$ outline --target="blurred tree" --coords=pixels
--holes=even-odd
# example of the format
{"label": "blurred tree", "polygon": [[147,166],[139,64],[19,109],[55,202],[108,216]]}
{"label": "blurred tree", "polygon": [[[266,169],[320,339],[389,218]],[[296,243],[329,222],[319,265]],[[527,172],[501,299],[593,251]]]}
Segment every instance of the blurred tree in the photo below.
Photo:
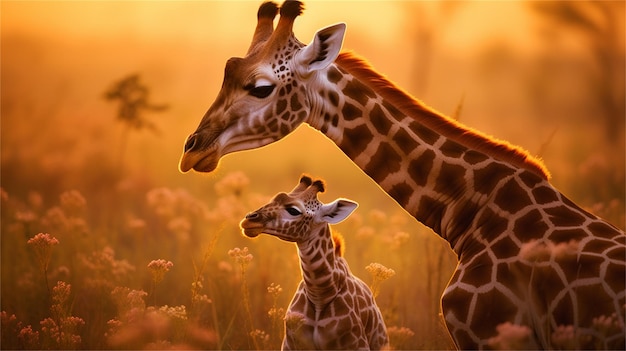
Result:
{"label": "blurred tree", "polygon": [[130,130],[137,130],[148,129],[157,135],[159,132],[157,126],[145,117],[145,112],[162,112],[168,109],[168,105],[162,104],[157,104],[150,102],[149,97],[150,92],[147,86],[142,83],[138,74],[132,74],[114,83],[112,87],[105,92],[104,98],[108,101],[119,101],[117,119],[125,125],[120,147],[120,167],[124,155]]}
{"label": "blurred tree", "polygon": [[432,70],[432,60],[434,55],[440,48],[440,29],[441,22],[450,20],[464,5],[464,1],[448,1],[436,2],[408,1],[400,3],[405,8],[406,20],[406,24],[404,24],[409,33],[408,37],[411,38],[411,52],[413,63],[411,75],[414,77],[411,88],[417,96],[423,97],[428,91],[430,83],[428,79]]}
{"label": "blurred tree", "polygon": [[614,144],[623,142],[625,108],[626,104],[624,86],[624,63],[625,59],[624,42],[624,17],[625,3],[621,1],[586,1],[582,2],[574,1],[553,1],[548,2],[531,2],[532,8],[547,19],[555,24],[556,30],[567,27],[576,31],[584,37],[595,64],[590,71],[589,86],[594,98],[602,109],[602,118],[608,142]]}
{"label": "blurred tree", "polygon": [[[556,2],[531,2],[530,7],[550,25],[543,32],[547,48],[542,59],[549,61],[559,54],[565,57],[560,60],[553,60],[552,64],[540,68],[542,73],[549,73],[560,69],[569,62],[563,53],[555,53],[559,43],[575,43],[582,46],[587,59],[585,63],[575,66],[586,88],[580,98],[587,100],[588,107],[580,109],[582,114],[586,115],[584,123],[590,126],[598,125],[603,132],[601,144],[597,145],[596,152],[581,158],[574,151],[576,176],[572,178],[570,187],[593,212],[607,219],[621,228],[625,226],[624,208],[626,203],[625,192],[624,170],[626,97],[625,93],[625,66],[626,54],[624,42],[625,36],[625,15],[626,3],[622,1],[560,1]],[[573,105],[580,102],[569,99],[564,104]]]}

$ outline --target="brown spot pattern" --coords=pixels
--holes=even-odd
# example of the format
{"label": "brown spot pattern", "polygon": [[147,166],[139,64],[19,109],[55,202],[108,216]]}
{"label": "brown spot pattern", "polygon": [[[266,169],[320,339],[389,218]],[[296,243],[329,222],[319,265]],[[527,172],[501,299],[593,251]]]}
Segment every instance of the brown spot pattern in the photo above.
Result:
{"label": "brown spot pattern", "polygon": [[480,193],[485,194],[490,194],[498,183],[504,178],[513,174],[514,170],[510,167],[498,162],[493,162],[482,168],[474,171],[474,190]]}
{"label": "brown spot pattern", "polygon": [[410,199],[413,194],[413,190],[411,186],[409,186],[406,182],[402,182],[394,185],[387,193],[393,198],[403,207],[407,206]]}
{"label": "brown spot pattern", "polygon": [[554,207],[545,209],[545,211],[549,216],[550,220],[554,226],[578,226],[582,225],[585,219],[579,212],[575,211],[568,207],[564,206],[558,206]]}
{"label": "brown spot pattern", "polygon": [[391,121],[387,117],[382,110],[379,105],[376,105],[370,113],[370,119],[372,124],[379,134],[384,135],[388,134],[391,127]]}
{"label": "brown spot pattern", "polygon": [[366,125],[360,125],[356,127],[351,129],[344,129],[344,137],[345,139],[340,146],[343,151],[350,157],[353,158],[362,153],[373,139],[373,134]]}
{"label": "brown spot pattern", "polygon": [[495,198],[495,203],[502,209],[511,213],[515,213],[528,206],[528,204],[532,203],[527,193],[518,183],[515,178],[512,178],[507,181],[498,192]]}
{"label": "brown spot pattern", "polygon": [[427,182],[428,176],[432,168],[436,156],[433,150],[426,150],[419,156],[415,159],[410,162],[408,170],[409,176],[415,181],[418,186],[425,186]]}
{"label": "brown spot pattern", "polygon": [[433,189],[437,192],[444,194],[455,195],[463,193],[466,188],[466,183],[464,177],[466,170],[463,166],[443,162]]}
{"label": "brown spot pattern", "polygon": [[376,152],[364,169],[367,174],[371,176],[374,181],[381,182],[389,174],[397,172],[400,168],[401,157],[389,143],[381,143]]}
{"label": "brown spot pattern", "polygon": [[548,228],[547,224],[544,221],[539,211],[535,209],[529,212],[517,220],[516,221],[513,229],[516,236],[521,239],[527,240],[534,239],[538,239],[542,237]]}
{"label": "brown spot pattern", "polygon": [[370,98],[374,98],[376,95],[373,90],[368,87],[356,79],[351,79],[353,80],[348,81],[343,91],[343,95],[349,96],[357,101],[361,105],[366,105]]}
{"label": "brown spot pattern", "polygon": [[361,117],[362,113],[360,109],[354,105],[347,102],[345,102],[342,111],[343,118],[347,121],[351,121]]}
{"label": "brown spot pattern", "polygon": [[418,144],[409,134],[404,128],[400,128],[393,137],[393,139],[398,147],[400,148],[405,155],[409,155],[418,145]]}

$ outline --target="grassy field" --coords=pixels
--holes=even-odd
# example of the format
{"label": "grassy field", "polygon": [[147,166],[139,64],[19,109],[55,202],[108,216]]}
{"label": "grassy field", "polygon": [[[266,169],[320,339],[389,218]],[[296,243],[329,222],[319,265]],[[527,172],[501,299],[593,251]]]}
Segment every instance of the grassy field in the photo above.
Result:
{"label": "grassy field", "polygon": [[[360,206],[347,221],[333,227],[346,238],[346,257],[354,274],[379,290],[377,302],[383,313],[394,349],[450,349],[452,345],[439,314],[439,298],[457,263],[447,243],[408,215],[323,136],[305,125],[282,141],[260,149],[227,156],[211,175],[179,174],[177,164],[186,136],[193,131],[219,89],[225,59],[245,53],[254,25],[257,2],[2,2],[1,179],[1,349],[56,349],[277,349],[282,339],[282,316],[301,278],[295,246],[267,236],[249,239],[240,234],[239,220],[280,191],[290,190],[303,172],[326,179],[328,191],[320,196],[325,203],[342,196],[359,202]],[[349,12],[351,3],[338,2],[343,11],[330,11],[326,2],[311,2],[295,30],[306,43],[316,29],[341,20],[349,22],[345,46],[367,57],[382,72],[436,108],[473,127],[522,146],[543,158],[557,187],[577,203],[624,229],[625,160],[624,139],[623,3],[594,5],[559,2],[554,12],[529,3],[429,4],[418,2],[363,3]],[[106,98],[119,82],[134,75],[149,93],[148,107],[134,117],[146,123],[133,126],[121,116],[117,100]],[[574,6],[572,13],[590,14],[587,22],[563,23],[560,6]],[[377,263],[396,273],[385,279],[372,268]],[[495,13],[526,14],[507,18],[515,26],[507,26]],[[611,11],[603,12],[576,6],[609,6]],[[222,21],[235,15],[251,21]],[[409,14],[420,14],[417,23]]]}
{"label": "grassy field", "polygon": [[[114,226],[97,225],[100,204],[75,190],[61,193],[57,201],[50,206],[45,205],[39,193],[31,192],[26,199],[15,198],[3,190],[2,197],[3,266],[2,302],[4,311],[2,317],[2,341],[4,347],[69,349],[118,348],[123,349],[177,347],[232,349],[276,349],[282,339],[282,316],[300,278],[297,254],[294,246],[269,237],[250,240],[239,234],[238,223],[246,213],[262,204],[270,195],[251,191],[249,178],[241,171],[226,175],[215,184],[214,192],[217,196],[211,204],[198,199],[185,190],[160,187],[146,191],[133,187],[112,191],[126,205],[107,212],[119,217]],[[347,238],[346,256],[354,273],[370,284],[376,280],[380,293],[377,300],[390,329],[393,346],[400,348],[442,348],[450,346],[438,317],[438,297],[454,266],[454,258],[444,242],[408,221],[404,213],[391,214],[375,209],[367,211],[360,210],[336,228]],[[370,263],[378,263],[396,272],[388,281],[381,281],[381,269],[365,269]],[[417,340],[417,334],[430,335],[427,340]]]}

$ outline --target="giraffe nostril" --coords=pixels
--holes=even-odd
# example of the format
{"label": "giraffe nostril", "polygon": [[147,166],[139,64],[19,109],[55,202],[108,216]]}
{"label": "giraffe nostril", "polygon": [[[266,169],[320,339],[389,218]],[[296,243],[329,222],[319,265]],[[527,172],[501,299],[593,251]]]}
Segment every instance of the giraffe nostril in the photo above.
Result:
{"label": "giraffe nostril", "polygon": [[196,146],[197,134],[195,133],[189,136],[185,144],[184,148],[184,152],[190,151],[191,150]]}
{"label": "giraffe nostril", "polygon": [[256,212],[252,212],[254,213],[249,213],[244,217],[248,220],[258,220],[260,219],[260,215]]}

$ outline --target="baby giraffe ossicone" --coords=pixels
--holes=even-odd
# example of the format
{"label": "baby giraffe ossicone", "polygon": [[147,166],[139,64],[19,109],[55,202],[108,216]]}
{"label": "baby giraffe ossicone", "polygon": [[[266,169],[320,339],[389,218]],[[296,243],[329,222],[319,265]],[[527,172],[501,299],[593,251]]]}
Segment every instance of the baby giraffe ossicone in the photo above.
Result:
{"label": "baby giraffe ossicone", "polygon": [[[317,194],[324,191],[324,183],[320,180],[313,181],[309,176],[302,176],[297,186],[289,193],[279,193],[267,204],[246,216],[241,225],[244,234],[249,237],[255,237],[263,233],[297,244],[303,279],[300,283],[286,314],[285,331],[282,350],[301,349],[320,349],[378,350],[389,344],[385,324],[370,289],[365,283],[350,272],[347,262],[340,254],[339,241],[334,239],[329,225],[340,222],[349,216],[359,204],[346,199],[338,199],[328,204],[324,204],[318,200]],[[302,319],[293,324],[293,319]]]}

